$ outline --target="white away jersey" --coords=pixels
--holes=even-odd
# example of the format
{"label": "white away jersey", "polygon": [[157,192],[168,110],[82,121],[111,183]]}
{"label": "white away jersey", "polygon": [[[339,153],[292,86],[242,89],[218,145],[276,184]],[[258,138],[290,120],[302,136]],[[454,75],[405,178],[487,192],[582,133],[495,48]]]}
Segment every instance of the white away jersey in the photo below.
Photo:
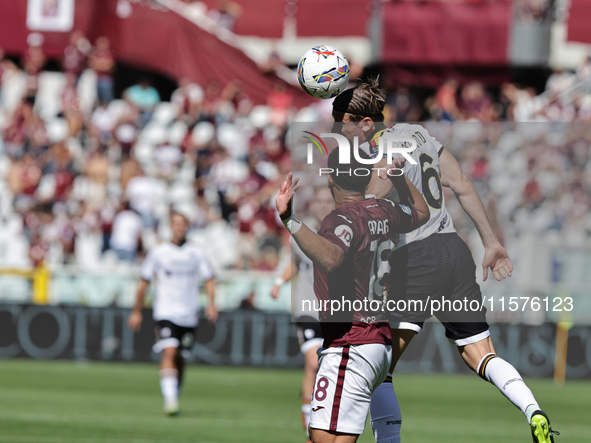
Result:
{"label": "white away jersey", "polygon": [[208,280],[214,277],[214,272],[207,258],[201,248],[190,242],[186,242],[180,247],[170,242],[155,245],[147,255],[141,269],[141,277],[146,280],[155,280],[156,295],[153,305],[153,317],[155,321],[166,320],[183,327],[193,327],[197,325],[198,319],[199,297],[199,282]]}
{"label": "white away jersey", "polygon": [[[409,155],[418,163],[414,165],[407,160],[405,164],[404,171],[409,179],[424,197],[430,210],[430,220],[424,225],[409,233],[400,235],[395,247],[397,249],[412,242],[424,239],[435,233],[444,233],[455,232],[452,219],[446,208],[442,190],[439,157],[443,150],[443,146],[435,138],[431,136],[425,128],[419,125],[403,124],[395,124],[375,133],[371,140],[360,145],[360,149],[373,157],[377,156],[379,139],[385,134],[411,138],[417,142],[417,148]],[[402,157],[402,155],[396,154],[392,157]],[[387,152],[383,152],[384,158]]]}
{"label": "white away jersey", "polygon": [[[291,241],[292,253],[299,260],[297,280],[293,289],[292,296],[292,310],[293,314],[296,319],[304,315],[318,319],[318,313],[312,310],[310,311],[302,309],[302,302],[305,300],[315,301],[316,299],[314,288],[314,276],[313,263],[303,252],[292,237]],[[317,230],[310,228],[314,233]]]}

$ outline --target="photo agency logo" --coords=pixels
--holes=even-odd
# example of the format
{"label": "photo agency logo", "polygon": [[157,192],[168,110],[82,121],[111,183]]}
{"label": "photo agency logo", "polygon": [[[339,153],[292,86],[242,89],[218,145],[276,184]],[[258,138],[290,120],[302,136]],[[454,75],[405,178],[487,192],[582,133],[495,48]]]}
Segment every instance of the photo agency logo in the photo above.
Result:
{"label": "photo agency logo", "polygon": [[[410,137],[402,137],[389,134],[384,134],[377,145],[377,150],[373,146],[371,158],[363,158],[360,153],[359,141],[358,137],[353,137],[353,147],[344,135],[336,133],[321,133],[320,136],[308,131],[303,131],[303,137],[308,140],[307,147],[307,164],[314,164],[314,153],[317,148],[321,155],[329,155],[327,146],[323,139],[330,138],[336,140],[339,153],[339,165],[351,165],[351,152],[357,162],[368,167],[358,167],[353,169],[341,170],[336,171],[332,168],[324,167],[319,167],[319,176],[326,175],[333,173],[362,176],[370,175],[375,170],[381,170],[392,176],[399,176],[403,174],[403,170],[391,166],[396,158],[403,158],[411,164],[416,165],[417,161],[409,154],[417,148],[417,141]],[[374,166],[384,159],[388,160],[380,167]]]}

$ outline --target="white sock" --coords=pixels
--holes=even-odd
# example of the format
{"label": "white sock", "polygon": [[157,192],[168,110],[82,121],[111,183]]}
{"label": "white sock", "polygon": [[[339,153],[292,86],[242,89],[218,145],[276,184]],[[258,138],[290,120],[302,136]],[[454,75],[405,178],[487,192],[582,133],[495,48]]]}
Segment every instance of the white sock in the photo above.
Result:
{"label": "white sock", "polygon": [[401,443],[400,435],[402,419],[400,407],[392,384],[392,377],[390,373],[384,382],[376,388],[371,398],[370,409],[370,416],[372,429],[376,443]]}
{"label": "white sock", "polygon": [[518,371],[512,365],[495,354],[487,354],[479,363],[477,372],[481,377],[495,385],[503,395],[507,397],[513,404],[521,410],[526,417],[529,424],[534,411],[540,409],[538,404],[530,389],[526,385]]}
{"label": "white sock", "polygon": [[303,416],[304,422],[304,426],[306,433],[306,434],[309,438],[309,428],[310,420],[311,408],[311,404],[309,403],[303,403],[301,408]]}
{"label": "white sock", "polygon": [[164,369],[160,371],[160,381],[161,391],[165,401],[167,403],[178,401],[178,371],[175,369]]}

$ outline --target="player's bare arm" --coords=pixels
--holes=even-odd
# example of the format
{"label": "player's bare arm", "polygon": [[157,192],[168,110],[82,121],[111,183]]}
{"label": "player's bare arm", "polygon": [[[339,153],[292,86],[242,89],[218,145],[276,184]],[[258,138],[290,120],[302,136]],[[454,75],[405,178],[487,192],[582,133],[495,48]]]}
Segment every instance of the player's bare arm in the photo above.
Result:
{"label": "player's bare arm", "polygon": [[430,212],[423,196],[405,174],[398,176],[390,176],[390,179],[399,196],[402,203],[410,206],[414,206],[418,214],[419,226],[421,226],[428,222],[430,218]]}
{"label": "player's bare arm", "polygon": [[292,269],[298,269],[293,259],[283,272],[275,281],[273,286],[271,290],[271,297],[275,299],[279,298],[279,293],[281,286],[285,283],[289,281],[293,278]]}
{"label": "player's bare arm", "polygon": [[[323,271],[327,273],[332,272],[337,269],[342,264],[344,257],[344,253],[339,247],[312,231],[302,221],[296,220],[299,225],[297,231],[291,230],[293,238],[305,254]],[[276,206],[282,221],[286,222],[292,217],[291,206],[291,199],[299,187],[299,178],[293,180],[291,172],[281,186],[279,194],[276,199]]]}
{"label": "player's bare arm", "polygon": [[491,268],[495,279],[499,281],[511,276],[513,268],[512,264],[505,249],[498,240],[495,234],[488,218],[483,204],[475,189],[473,184],[468,176],[462,172],[460,165],[452,154],[444,148],[440,158],[441,181],[442,185],[448,187],[453,191],[465,212],[467,213],[474,223],[485,247],[485,256],[482,264],[483,268],[483,280],[486,281],[488,276],[488,269]]}
{"label": "player's bare arm", "polygon": [[128,325],[133,332],[138,332],[140,329],[143,321],[142,310],[145,294],[151,282],[142,278],[139,283],[137,292],[136,296],[136,300],[132,311],[128,319]]}
{"label": "player's bare arm", "polygon": [[215,279],[211,278],[204,282],[204,288],[209,300],[209,304],[205,310],[205,315],[208,320],[213,323],[217,320],[219,314],[215,305]]}
{"label": "player's bare arm", "polygon": [[393,184],[391,180],[388,179],[387,171],[391,168],[402,169],[404,166],[406,160],[403,158],[399,158],[393,159],[392,164],[388,164],[387,158],[383,158],[373,166],[374,170],[372,174],[372,178],[368,187],[367,193],[376,196],[376,198],[385,198],[390,194],[393,188]]}

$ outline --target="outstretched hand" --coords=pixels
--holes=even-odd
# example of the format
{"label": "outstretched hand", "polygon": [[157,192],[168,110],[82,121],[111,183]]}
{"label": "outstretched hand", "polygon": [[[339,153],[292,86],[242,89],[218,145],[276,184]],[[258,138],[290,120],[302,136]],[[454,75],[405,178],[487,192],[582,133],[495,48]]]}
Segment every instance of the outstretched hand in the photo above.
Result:
{"label": "outstretched hand", "polygon": [[291,216],[291,200],[296,191],[300,187],[299,182],[299,177],[292,181],[292,173],[289,173],[286,180],[281,185],[279,194],[276,199],[276,207],[279,213],[281,219],[284,220]]}
{"label": "outstretched hand", "polygon": [[483,267],[483,281],[486,281],[488,276],[488,268],[492,269],[493,274],[496,280],[500,281],[512,275],[513,266],[504,247],[500,243],[496,243],[494,246],[485,248],[485,253],[482,265]]}

